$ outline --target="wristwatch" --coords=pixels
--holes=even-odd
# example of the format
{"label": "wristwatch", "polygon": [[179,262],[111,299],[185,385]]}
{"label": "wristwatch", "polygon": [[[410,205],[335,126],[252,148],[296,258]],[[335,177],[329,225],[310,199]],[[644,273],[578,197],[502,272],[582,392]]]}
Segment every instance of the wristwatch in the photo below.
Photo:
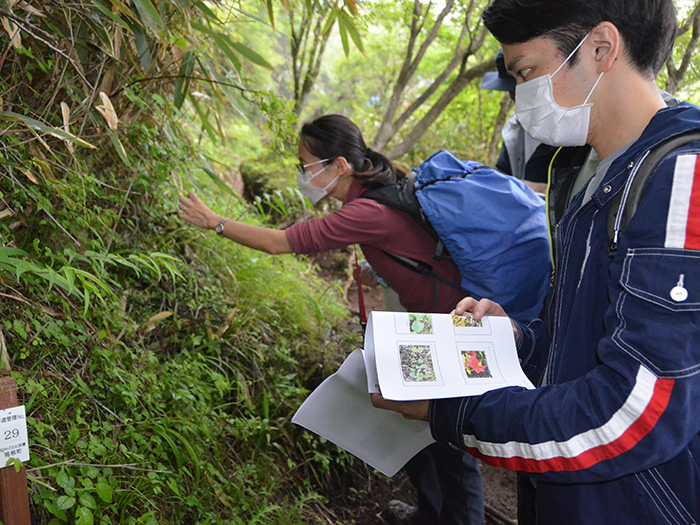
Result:
{"label": "wristwatch", "polygon": [[219,224],[215,227],[215,231],[219,236],[223,236],[224,234],[224,226],[226,222],[230,220],[229,218],[223,218]]}

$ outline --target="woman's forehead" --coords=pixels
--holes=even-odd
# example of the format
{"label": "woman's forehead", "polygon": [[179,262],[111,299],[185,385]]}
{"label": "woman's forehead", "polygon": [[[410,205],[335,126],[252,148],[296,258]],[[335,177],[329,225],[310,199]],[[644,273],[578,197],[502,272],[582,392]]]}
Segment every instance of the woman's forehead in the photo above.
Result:
{"label": "woman's forehead", "polygon": [[305,141],[303,139],[299,141],[298,148],[298,154],[299,158],[307,161],[320,160],[307,149]]}

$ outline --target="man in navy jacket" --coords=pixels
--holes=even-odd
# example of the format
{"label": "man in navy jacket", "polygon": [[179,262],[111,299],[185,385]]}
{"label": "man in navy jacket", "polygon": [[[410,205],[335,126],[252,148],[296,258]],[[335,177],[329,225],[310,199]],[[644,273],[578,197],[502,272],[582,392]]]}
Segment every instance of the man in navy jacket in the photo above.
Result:
{"label": "man in navy jacket", "polygon": [[[700,141],[672,151],[659,163],[646,184],[639,208],[619,236],[619,248],[614,258],[609,255],[608,219],[617,196],[626,197],[626,190],[646,152],[669,137],[700,128],[700,109],[685,102],[667,109],[654,80],[671,50],[675,38],[676,10],[670,0],[493,0],[483,16],[486,25],[503,46],[508,70],[517,80],[516,111],[525,128],[544,142],[557,146],[591,145],[602,161],[592,181],[572,200],[557,229],[556,270],[544,320],[512,321],[523,369],[541,385],[535,391],[509,387],[475,397],[398,403],[373,396],[374,405],[398,411],[408,417],[429,420],[436,441],[465,449],[486,462],[519,472],[519,523],[565,524],[588,523],[660,523],[683,524],[700,522],[700,208]],[[455,313],[472,312],[474,316],[507,315],[496,303],[468,298],[459,303]]]}

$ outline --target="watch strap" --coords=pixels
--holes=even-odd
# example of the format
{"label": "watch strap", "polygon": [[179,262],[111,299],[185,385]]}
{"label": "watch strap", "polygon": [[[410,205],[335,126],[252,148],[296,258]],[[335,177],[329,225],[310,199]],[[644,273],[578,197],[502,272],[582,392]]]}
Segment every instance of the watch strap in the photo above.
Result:
{"label": "watch strap", "polygon": [[224,236],[224,226],[226,222],[230,220],[229,218],[223,218],[220,222],[215,228],[216,233],[220,236]]}

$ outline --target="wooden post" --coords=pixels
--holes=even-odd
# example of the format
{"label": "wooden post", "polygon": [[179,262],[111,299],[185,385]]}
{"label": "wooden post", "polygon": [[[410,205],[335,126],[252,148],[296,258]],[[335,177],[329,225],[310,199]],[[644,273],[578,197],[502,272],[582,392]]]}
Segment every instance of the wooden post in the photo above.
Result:
{"label": "wooden post", "polygon": [[[25,469],[23,465],[18,473],[13,466],[0,468],[0,521],[5,525],[31,525],[28,489]],[[18,401],[17,394],[17,385],[14,378],[8,376],[0,378],[0,410],[17,406]]]}

